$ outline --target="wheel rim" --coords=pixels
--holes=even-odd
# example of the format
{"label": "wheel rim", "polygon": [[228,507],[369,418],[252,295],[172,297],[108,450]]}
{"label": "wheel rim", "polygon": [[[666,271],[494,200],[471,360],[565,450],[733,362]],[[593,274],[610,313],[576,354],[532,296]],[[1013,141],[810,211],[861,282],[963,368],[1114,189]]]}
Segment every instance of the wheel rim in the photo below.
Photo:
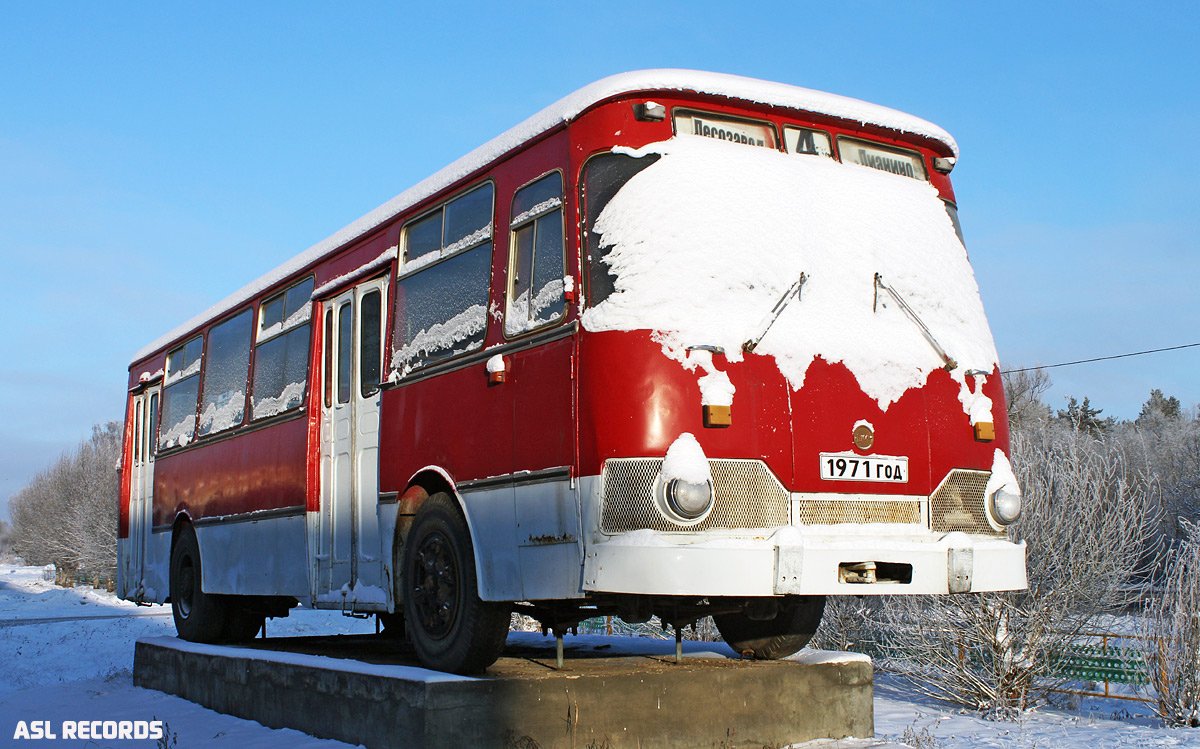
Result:
{"label": "wheel rim", "polygon": [[182,618],[187,618],[191,613],[195,589],[195,570],[190,556],[184,556],[181,562],[179,570],[179,594],[177,603],[178,611]]}
{"label": "wheel rim", "polygon": [[433,532],[421,540],[415,552],[412,591],[418,621],[425,632],[433,638],[441,638],[449,632],[453,625],[457,614],[459,586],[456,559],[449,541],[441,532]]}

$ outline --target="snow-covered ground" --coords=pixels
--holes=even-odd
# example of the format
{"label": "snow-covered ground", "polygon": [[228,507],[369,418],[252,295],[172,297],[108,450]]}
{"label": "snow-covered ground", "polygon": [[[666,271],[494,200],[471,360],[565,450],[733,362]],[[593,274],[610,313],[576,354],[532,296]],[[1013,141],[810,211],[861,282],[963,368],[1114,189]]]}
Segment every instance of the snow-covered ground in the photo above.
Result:
{"label": "snow-covered ground", "polygon": [[[175,636],[168,606],[139,607],[86,587],[63,589],[42,580],[41,568],[0,565],[0,745],[12,741],[19,721],[48,721],[58,732],[63,721],[165,721],[166,738],[176,738],[178,747],[334,747],[346,745],[219,714],[178,698],[132,686],[133,643],[140,637]],[[1090,749],[1113,747],[1200,747],[1200,730],[1161,729],[1141,703],[1096,700],[1087,702],[1077,711],[1043,710],[1030,713],[1019,723],[990,722],[947,705],[915,696],[911,688],[886,675],[876,675],[875,722],[877,738],[814,742],[805,747],[860,749],[900,746],[907,730],[911,737],[908,745],[924,749],[962,747],[998,747]],[[269,620],[267,633],[274,636],[374,632],[374,622],[344,618],[337,613],[300,610],[285,619]],[[644,652],[673,653],[673,642],[623,639],[618,647]],[[115,740],[63,741],[53,744],[98,747],[157,746],[159,741]],[[688,652],[733,655],[722,643],[688,643]],[[514,633],[512,639],[527,643],[541,638],[534,633]],[[585,648],[601,635],[584,636],[574,643]]]}

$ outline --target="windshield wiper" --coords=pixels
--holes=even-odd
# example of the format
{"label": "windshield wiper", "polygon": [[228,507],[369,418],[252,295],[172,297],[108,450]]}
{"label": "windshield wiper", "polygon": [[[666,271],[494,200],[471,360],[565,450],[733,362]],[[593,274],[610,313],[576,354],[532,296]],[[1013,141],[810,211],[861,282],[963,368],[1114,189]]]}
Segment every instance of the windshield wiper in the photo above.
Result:
{"label": "windshield wiper", "polygon": [[759,322],[758,332],[743,344],[742,348],[748,353],[752,353],[791,300],[793,296],[799,298],[802,287],[808,277],[802,272],[799,277],[783,295],[768,314]]}
{"label": "windshield wiper", "polygon": [[880,273],[875,273],[874,280],[875,297],[873,304],[873,312],[877,311],[878,301],[878,290],[882,288],[892,296],[911,320],[919,327],[924,336],[944,362],[946,371],[950,371],[958,367],[957,362],[949,356],[942,346],[937,342],[932,333],[915,312],[898,293],[895,289],[885,284]]}

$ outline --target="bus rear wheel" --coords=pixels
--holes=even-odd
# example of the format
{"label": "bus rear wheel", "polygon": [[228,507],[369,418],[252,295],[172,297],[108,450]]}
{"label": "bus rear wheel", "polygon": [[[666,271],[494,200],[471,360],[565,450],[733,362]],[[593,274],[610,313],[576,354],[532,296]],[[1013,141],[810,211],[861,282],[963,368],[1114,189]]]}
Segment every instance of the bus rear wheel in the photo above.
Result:
{"label": "bus rear wheel", "polygon": [[825,596],[792,596],[779,601],[777,614],[771,619],[753,619],[744,612],[714,615],[713,619],[723,638],[734,651],[745,657],[761,660],[774,660],[783,658],[801,650],[813,636],[820,623],[825,604]]}
{"label": "bus rear wheel", "polygon": [[480,600],[470,534],[464,518],[447,494],[439,493],[430,497],[419,509],[405,543],[403,572],[404,610],[410,639],[422,663],[432,669],[461,674],[480,672],[496,660],[503,649],[507,635],[510,610],[506,604],[487,602]]}
{"label": "bus rear wheel", "polygon": [[196,642],[211,643],[219,641],[225,633],[229,617],[229,611],[226,602],[220,597],[204,593],[201,586],[202,576],[201,556],[194,529],[191,525],[184,525],[172,551],[169,582],[174,622],[179,636],[183,639]]}

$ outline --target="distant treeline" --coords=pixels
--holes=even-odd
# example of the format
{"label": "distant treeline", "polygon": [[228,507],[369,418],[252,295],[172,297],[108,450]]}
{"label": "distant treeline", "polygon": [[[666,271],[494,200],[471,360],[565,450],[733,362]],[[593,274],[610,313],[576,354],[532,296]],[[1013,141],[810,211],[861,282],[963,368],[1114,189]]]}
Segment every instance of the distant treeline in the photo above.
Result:
{"label": "distant treeline", "polygon": [[54,464],[34,476],[30,483],[10,498],[10,512],[12,519],[12,550],[28,564],[39,565],[54,564],[61,569],[109,578],[115,575],[119,478],[117,467],[121,452],[122,428],[118,421],[94,426],[90,438],[83,440],[76,449],[63,453]]}

